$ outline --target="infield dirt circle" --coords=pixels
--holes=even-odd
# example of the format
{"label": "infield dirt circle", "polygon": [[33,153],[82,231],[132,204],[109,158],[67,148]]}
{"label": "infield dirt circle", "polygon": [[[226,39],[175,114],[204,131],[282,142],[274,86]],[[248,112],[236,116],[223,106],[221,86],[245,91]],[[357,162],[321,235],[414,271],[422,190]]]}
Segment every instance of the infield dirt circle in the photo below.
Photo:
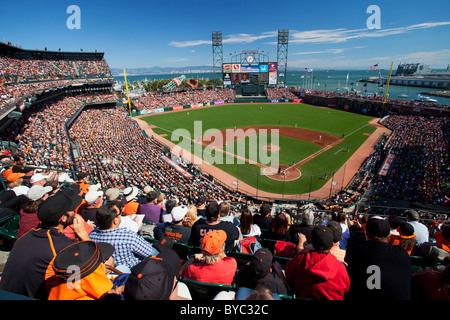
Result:
{"label": "infield dirt circle", "polygon": [[[225,144],[248,136],[249,129],[253,129],[255,134],[262,132],[260,131],[269,132],[276,129],[279,135],[314,143],[322,147],[321,152],[325,151],[328,147],[333,145],[342,140],[337,137],[324,133],[307,129],[288,127],[264,126],[255,126],[253,127],[242,127],[231,129],[220,130],[221,134],[217,136],[223,139],[217,139],[216,132],[209,133],[201,137],[201,140],[197,138],[193,141],[197,142],[200,140],[203,145],[219,149]],[[313,158],[314,154],[311,158],[303,159],[291,166],[280,164],[279,167],[269,167],[259,164],[255,164],[263,168],[263,172],[267,177],[275,180],[290,181],[300,178],[301,174],[300,170],[297,169],[300,165]],[[267,145],[262,148],[268,151],[278,151],[282,149],[278,146],[272,145]],[[233,130],[232,140],[228,140],[231,135],[227,135],[227,130]]]}

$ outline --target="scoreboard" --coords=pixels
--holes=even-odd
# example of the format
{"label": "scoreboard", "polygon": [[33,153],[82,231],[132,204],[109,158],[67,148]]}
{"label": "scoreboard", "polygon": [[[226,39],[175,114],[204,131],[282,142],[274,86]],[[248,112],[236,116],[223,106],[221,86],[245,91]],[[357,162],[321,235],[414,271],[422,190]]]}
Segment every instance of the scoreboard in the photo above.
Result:
{"label": "scoreboard", "polygon": [[250,60],[248,55],[247,60],[250,64],[232,63],[224,63],[222,67],[223,73],[223,83],[226,87],[228,85],[232,85],[243,84],[241,85],[250,84],[254,85],[263,84],[273,85],[277,84],[277,62],[268,62],[256,64],[251,64],[252,60]]}

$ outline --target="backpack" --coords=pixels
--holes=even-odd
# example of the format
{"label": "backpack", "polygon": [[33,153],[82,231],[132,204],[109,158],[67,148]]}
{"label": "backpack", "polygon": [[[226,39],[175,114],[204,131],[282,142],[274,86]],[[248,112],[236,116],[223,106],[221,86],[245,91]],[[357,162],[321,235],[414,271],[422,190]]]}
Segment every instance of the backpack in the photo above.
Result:
{"label": "backpack", "polygon": [[290,242],[279,240],[275,242],[274,252],[274,256],[284,257],[291,258],[293,257],[295,253],[296,245]]}
{"label": "backpack", "polygon": [[251,236],[249,236],[239,241],[237,247],[239,252],[241,253],[252,254],[256,252],[257,250],[261,248],[261,245],[255,237]]}

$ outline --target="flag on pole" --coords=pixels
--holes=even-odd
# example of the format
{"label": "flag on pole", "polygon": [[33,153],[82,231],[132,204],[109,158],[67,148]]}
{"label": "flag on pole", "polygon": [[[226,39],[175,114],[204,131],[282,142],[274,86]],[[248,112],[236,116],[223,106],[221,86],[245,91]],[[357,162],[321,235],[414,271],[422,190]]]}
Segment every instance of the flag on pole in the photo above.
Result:
{"label": "flag on pole", "polygon": [[308,68],[304,68],[303,71],[303,72],[307,72],[308,70]]}
{"label": "flag on pole", "polygon": [[309,69],[307,69],[307,73],[308,71],[309,73],[314,71],[313,70],[312,68]]}
{"label": "flag on pole", "polygon": [[378,66],[378,64],[374,64],[376,65],[370,66],[369,70],[377,70]]}

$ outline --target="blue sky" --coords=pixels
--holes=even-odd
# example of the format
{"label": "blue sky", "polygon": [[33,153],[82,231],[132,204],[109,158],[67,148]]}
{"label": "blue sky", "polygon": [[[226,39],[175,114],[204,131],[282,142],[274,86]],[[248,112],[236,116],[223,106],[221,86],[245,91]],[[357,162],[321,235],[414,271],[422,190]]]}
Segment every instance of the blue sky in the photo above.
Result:
{"label": "blue sky", "polygon": [[[450,0],[415,1],[391,0],[349,0],[343,1],[269,0],[198,0],[146,1],[130,0],[126,1],[74,0],[32,1],[16,0],[0,2],[0,41],[8,40],[27,49],[40,49],[74,51],[96,51],[105,52],[105,56],[111,68],[170,67],[212,65],[211,35],[213,31],[223,31],[223,50],[224,62],[229,62],[230,53],[259,49],[269,53],[270,60],[277,61],[277,29],[290,29],[288,67],[330,68],[341,69],[356,68],[365,69],[376,63],[387,70],[392,62],[422,62],[434,68],[446,68],[450,60]],[[81,11],[81,29],[67,29],[66,22],[70,15],[65,10],[71,5],[78,5]],[[366,21],[372,15],[365,12],[370,5],[376,5],[380,8],[381,30],[367,29]]]}

